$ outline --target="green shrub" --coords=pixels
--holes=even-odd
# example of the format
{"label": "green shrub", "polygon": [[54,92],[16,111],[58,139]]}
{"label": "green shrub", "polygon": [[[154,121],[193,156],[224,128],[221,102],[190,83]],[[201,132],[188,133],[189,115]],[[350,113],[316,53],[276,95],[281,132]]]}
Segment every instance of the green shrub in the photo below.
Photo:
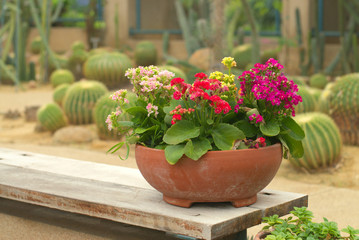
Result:
{"label": "green shrub", "polygon": [[359,240],[359,229],[355,229],[350,226],[342,230],[343,236],[341,232],[338,228],[338,224],[329,220],[325,218],[323,219],[324,221],[319,223],[312,221],[314,217],[312,212],[305,207],[294,207],[294,210],[290,212],[293,216],[283,219],[279,218],[277,214],[267,217],[263,217],[263,222],[267,224],[262,228],[266,231],[268,231],[265,238],[267,240],[284,240],[288,239],[309,240],[340,240],[338,239],[347,240]]}

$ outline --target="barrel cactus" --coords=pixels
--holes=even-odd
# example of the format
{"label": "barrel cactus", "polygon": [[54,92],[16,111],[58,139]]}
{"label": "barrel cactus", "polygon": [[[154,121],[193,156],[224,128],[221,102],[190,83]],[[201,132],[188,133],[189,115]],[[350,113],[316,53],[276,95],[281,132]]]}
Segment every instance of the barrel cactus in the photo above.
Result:
{"label": "barrel cactus", "polygon": [[70,71],[66,69],[59,69],[52,72],[52,73],[50,77],[50,81],[53,87],[55,88],[60,85],[64,83],[67,83],[72,84],[75,80],[74,76],[71,71]]}
{"label": "barrel cactus", "polygon": [[38,37],[35,37],[32,41],[30,45],[30,49],[31,53],[35,54],[39,54],[41,51],[42,45],[42,41],[40,36],[36,36]]}
{"label": "barrel cactus", "polygon": [[135,61],[138,66],[143,66],[156,65],[157,61],[157,50],[155,46],[152,42],[148,41],[141,41],[136,45],[135,52]]}
{"label": "barrel cactus", "polygon": [[305,86],[307,86],[305,77],[299,76],[289,76],[288,79],[292,80],[297,86],[298,84],[298,87]]}
{"label": "barrel cactus", "polygon": [[61,84],[55,88],[53,95],[53,100],[60,106],[62,106],[63,100],[64,97],[67,91],[70,86],[70,84],[68,83],[63,83],[65,84]]}
{"label": "barrel cactus", "polygon": [[73,52],[79,50],[85,50],[86,48],[85,44],[83,43],[85,42],[80,41],[76,41],[71,45],[71,49]]}
{"label": "barrel cactus", "polygon": [[[314,97],[316,104],[316,106],[319,102],[319,100],[323,90],[317,88],[313,88],[309,87],[307,88],[310,94]],[[314,108],[317,109],[317,108],[318,107]]]}
{"label": "barrel cactus", "polygon": [[183,72],[180,68],[173,66],[169,65],[165,65],[163,66],[159,66],[159,70],[166,70],[174,73],[176,75],[173,77],[177,78],[181,78],[185,80],[186,83],[187,81],[187,77],[184,71]]}
{"label": "barrel cactus", "polygon": [[[97,101],[97,102],[94,108],[93,113],[94,121],[97,127],[97,130],[99,138],[104,140],[109,139],[113,139],[115,140],[121,138],[122,136],[120,132],[114,129],[113,128],[110,132],[106,123],[106,120],[109,114],[116,111],[118,104],[109,97],[113,94],[107,94],[103,96]],[[136,95],[134,93],[128,92],[127,94],[127,98],[129,101],[128,106],[134,106],[134,103],[136,99]],[[120,120],[130,120],[130,116],[126,113],[122,113],[120,118],[122,119]]]}
{"label": "barrel cactus", "polygon": [[252,61],[252,45],[250,44],[243,44],[245,45],[236,46],[238,47],[234,48],[231,55],[232,55],[237,63],[237,67],[241,69],[243,69],[249,65]]}
{"label": "barrel cactus", "polygon": [[328,114],[330,113],[329,101],[330,93],[331,95],[331,90],[334,85],[334,83],[330,83],[326,85],[326,86],[322,92],[319,98],[318,103],[318,108],[317,108],[320,112]]}
{"label": "barrel cactus", "polygon": [[63,111],[58,104],[54,103],[50,103],[45,105],[44,105],[38,109],[37,114],[37,118],[42,127],[43,127],[49,131],[53,132],[60,128],[61,128],[67,125],[67,120],[65,115]]}
{"label": "barrel cactus", "polygon": [[338,163],[341,157],[342,141],[339,129],[331,117],[325,114],[317,112],[299,114],[294,118],[303,129],[305,133],[305,137],[303,141],[304,154],[302,158],[299,159],[291,157],[289,159],[294,166],[311,170],[331,167]]}
{"label": "barrel cactus", "polygon": [[115,52],[117,53],[106,53],[96,54],[88,58],[84,65],[83,70],[84,68],[84,74],[87,79],[92,79],[97,80],[105,84],[108,88],[113,89],[118,88],[122,85],[125,85],[128,81],[124,74],[127,69],[132,67],[131,60],[124,54]]}
{"label": "barrel cactus", "polygon": [[98,99],[107,93],[108,91],[105,85],[97,81],[89,80],[83,80],[73,84],[67,91],[65,96],[63,100],[63,108],[66,115],[68,119],[71,124],[88,124],[93,123],[93,109]]}
{"label": "barrel cactus", "polygon": [[324,74],[320,73],[319,73],[312,75],[309,80],[309,84],[310,86],[315,88],[324,89],[326,85],[328,82],[327,78]]}
{"label": "barrel cactus", "polygon": [[329,110],[331,115],[338,126],[342,135],[344,143],[352,145],[359,145],[359,96],[358,98],[359,91],[359,73],[351,73],[353,74],[348,74],[341,77],[336,81],[331,89],[331,93],[329,97]]}
{"label": "barrel cactus", "polygon": [[302,113],[315,111],[316,105],[316,101],[314,97],[309,91],[307,87],[300,87],[298,93],[302,98],[302,102],[297,105],[295,109],[296,113]]}

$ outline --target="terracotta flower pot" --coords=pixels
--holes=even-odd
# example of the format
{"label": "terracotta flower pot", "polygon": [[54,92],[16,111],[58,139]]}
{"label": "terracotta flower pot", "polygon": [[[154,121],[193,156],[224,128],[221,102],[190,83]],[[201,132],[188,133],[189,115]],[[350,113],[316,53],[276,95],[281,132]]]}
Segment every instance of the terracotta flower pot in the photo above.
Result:
{"label": "terracotta flower pot", "polygon": [[189,207],[195,202],[230,202],[236,207],[248,206],[256,202],[257,198],[257,193],[266,187],[274,177],[281,163],[282,157],[282,149],[280,144],[276,144],[271,146],[257,149],[234,150],[222,151],[211,151],[204,155],[197,161],[192,160],[185,156],[181,158],[177,164],[171,165],[166,161],[164,150],[160,150],[137,145],[135,153],[138,167],[140,171],[149,184],[163,194],[163,199],[168,203],[183,207]]}

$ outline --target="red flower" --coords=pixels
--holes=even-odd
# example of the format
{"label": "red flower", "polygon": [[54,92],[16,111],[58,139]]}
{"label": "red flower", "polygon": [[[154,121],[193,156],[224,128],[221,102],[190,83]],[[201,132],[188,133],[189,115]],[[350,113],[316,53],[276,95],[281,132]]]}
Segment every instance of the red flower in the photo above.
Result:
{"label": "red flower", "polygon": [[261,137],[257,139],[257,143],[258,141],[259,143],[262,147],[264,147],[266,146],[265,138]]}
{"label": "red flower", "polygon": [[175,100],[179,100],[180,99],[182,95],[179,91],[175,91],[173,94],[173,97]]}
{"label": "red flower", "polygon": [[173,125],[174,124],[178,121],[176,120],[181,120],[182,118],[183,117],[179,114],[174,114],[172,118],[171,124]]}
{"label": "red flower", "polygon": [[184,79],[180,78],[173,78],[171,81],[171,86],[185,82],[184,81]]}
{"label": "red flower", "polygon": [[200,73],[196,73],[195,76],[196,78],[203,79],[207,78],[207,75],[202,72]]}

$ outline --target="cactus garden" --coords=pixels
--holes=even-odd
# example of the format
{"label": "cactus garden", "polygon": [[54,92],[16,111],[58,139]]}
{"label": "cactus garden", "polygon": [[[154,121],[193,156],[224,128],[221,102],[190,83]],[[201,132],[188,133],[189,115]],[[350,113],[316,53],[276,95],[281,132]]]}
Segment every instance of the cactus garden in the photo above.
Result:
{"label": "cactus garden", "polygon": [[[199,72],[215,78],[223,68],[221,61],[226,56],[234,57],[235,63],[229,69],[229,74],[220,75],[226,87],[233,87],[238,96],[242,96],[240,76],[253,75],[270,59],[278,60],[284,67],[282,71],[288,80],[288,89],[293,85],[301,98],[292,115],[295,122],[303,129],[305,136],[302,141],[303,157],[294,157],[284,149],[290,149],[302,139],[294,130],[284,127],[277,131],[284,136],[290,135],[295,140],[283,148],[284,157],[272,187],[291,191],[291,183],[304,193],[320,194],[321,189],[331,189],[339,192],[344,189],[359,195],[359,5],[357,0],[339,1],[323,6],[323,1],[318,0],[305,4],[301,1],[279,0],[172,0],[159,0],[161,8],[145,1],[133,1],[120,7],[116,0],[94,0],[82,1],[62,0],[40,1],[0,0],[0,161],[2,148],[21,149],[99,163],[137,168],[132,149],[129,154],[129,161],[121,161],[118,157],[106,153],[112,146],[126,138],[123,132],[109,130],[106,120],[112,112],[119,112],[120,120],[128,123],[132,119],[131,114],[124,112],[112,101],[113,95],[118,89],[126,89],[128,93],[126,107],[136,112],[134,103],[137,99],[133,86],[126,71],[131,68],[141,72],[149,66],[156,66],[160,72],[182,80],[186,86],[197,82]],[[264,100],[253,103],[257,89],[264,86],[251,89],[253,110],[259,109],[266,104]],[[261,123],[249,118],[247,122],[241,122],[245,131],[252,131],[251,124],[257,126]],[[350,216],[339,225],[350,224],[359,229],[359,219]],[[149,85],[143,84],[142,88],[161,87],[157,82]],[[274,85],[265,86],[267,93],[273,93]],[[265,122],[268,131],[272,131],[273,124]],[[275,115],[287,117],[286,113],[276,111]],[[306,21],[309,17],[317,19],[308,25]],[[263,137],[260,132],[254,132],[253,136]],[[153,18],[148,16],[153,12],[159,13]],[[235,108],[236,102],[229,102],[230,107]],[[149,82],[154,81],[151,77],[143,77]],[[121,149],[120,154],[125,155],[129,153]],[[227,80],[233,78],[233,86]],[[203,95],[211,93],[208,88]],[[144,124],[152,120],[146,118]],[[288,109],[291,103],[283,107]],[[259,79],[252,78],[253,83]]]}

